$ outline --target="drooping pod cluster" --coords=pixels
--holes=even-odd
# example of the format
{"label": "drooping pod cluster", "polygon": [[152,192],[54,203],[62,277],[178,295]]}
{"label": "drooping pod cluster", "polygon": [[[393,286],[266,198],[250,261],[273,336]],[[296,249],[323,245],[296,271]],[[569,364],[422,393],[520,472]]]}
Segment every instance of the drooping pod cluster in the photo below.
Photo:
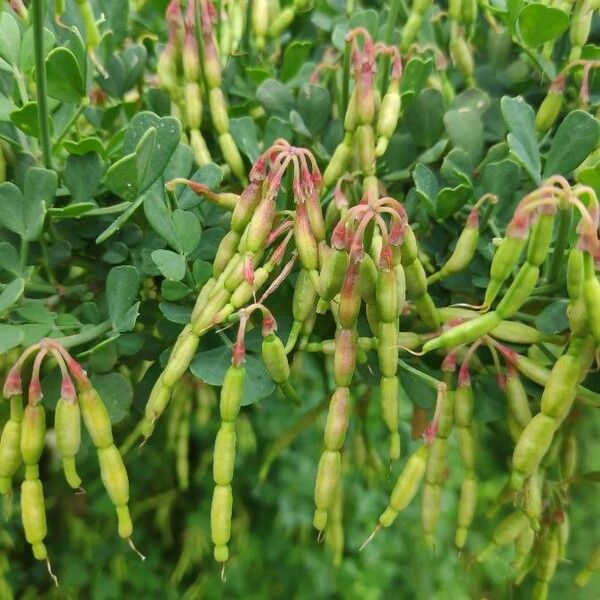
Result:
{"label": "drooping pod cluster", "polygon": [[[308,151],[294,148],[283,140],[277,140],[257,161],[250,173],[250,182],[236,201],[231,218],[231,230],[222,240],[217,250],[213,266],[213,274],[200,291],[193,310],[190,323],[184,327],[175,344],[168,361],[152,390],[146,406],[142,432],[147,437],[151,434],[156,420],[164,411],[170,399],[174,385],[187,370],[196,351],[201,337],[213,326],[222,322],[252,301],[257,291],[265,285],[274,271],[283,261],[287,247],[292,235],[289,221],[277,222],[276,200],[285,172],[291,167],[298,182],[294,187],[306,197],[304,186],[319,179],[310,168],[306,158]],[[271,285],[277,285],[290,273],[287,266]],[[272,251],[268,248],[282,236],[283,240]],[[305,178],[300,181],[300,165]]]}
{"label": "drooping pod cluster", "polygon": [[[518,262],[523,250],[527,245],[525,260],[514,279],[495,309],[475,319],[459,324],[424,344],[423,351],[427,352],[441,348],[451,348],[460,344],[472,342],[493,330],[501,321],[514,315],[528,299],[539,279],[540,267],[548,255],[552,241],[554,224],[557,207],[567,204],[572,211],[573,207],[581,212],[580,233],[581,244],[593,250],[598,247],[597,228],[598,214],[597,199],[588,210],[576,196],[588,193],[587,189],[579,188],[572,190],[563,178],[553,177],[540,188],[524,197],[516,208],[513,218],[507,227],[507,234],[495,252],[490,271],[490,282],[486,290],[483,307],[489,309]],[[564,247],[554,249],[560,253],[564,252]]]}
{"label": "drooping pod cluster", "polygon": [[[169,37],[157,61],[157,74],[160,87],[168,93],[180,116],[184,126],[189,132],[189,142],[198,165],[203,166],[213,161],[201,131],[203,112],[203,98],[207,99],[219,146],[224,158],[234,175],[241,181],[245,181],[245,168],[237,147],[229,131],[229,120],[226,100],[221,88],[221,58],[213,27],[219,16],[210,0],[189,0],[184,17],[179,0],[171,0],[166,9],[166,17]],[[220,16],[227,24],[227,10],[223,4]],[[240,24],[238,16],[234,19],[238,36]],[[226,43],[222,39],[223,45],[229,48],[231,39]],[[239,14],[239,6],[234,11]]]}
{"label": "drooping pod cluster", "polygon": [[[128,507],[129,487],[127,473],[120,453],[113,443],[111,421],[105,406],[81,366],[61,344],[49,338],[45,338],[24,351],[10,370],[4,383],[3,396],[11,401],[11,417],[4,427],[0,441],[0,493],[5,494],[10,491],[12,478],[23,463],[25,470],[25,477],[21,487],[21,515],[26,538],[31,545],[35,559],[47,561],[49,573],[57,581],[52,573],[44,540],[47,534],[43,487],[40,477],[39,462],[45,446],[46,420],[40,377],[43,360],[53,358],[59,368],[62,378],[60,397],[57,403],[54,422],[58,449],[61,454],[65,478],[70,487],[77,489],[82,485],[76,468],[75,457],[80,448],[82,419],[97,450],[103,484],[117,511],[119,535],[128,540],[132,548],[131,536],[133,529]],[[22,403],[23,384],[20,371],[31,356],[35,356],[24,410]]]}
{"label": "drooping pod cluster", "polygon": [[251,14],[253,38],[254,44],[257,50],[263,50],[268,39],[275,39],[285,32],[292,23],[298,13],[307,9],[310,5],[309,0],[292,0],[283,7],[280,7],[279,0],[258,0],[252,4],[252,14]]}

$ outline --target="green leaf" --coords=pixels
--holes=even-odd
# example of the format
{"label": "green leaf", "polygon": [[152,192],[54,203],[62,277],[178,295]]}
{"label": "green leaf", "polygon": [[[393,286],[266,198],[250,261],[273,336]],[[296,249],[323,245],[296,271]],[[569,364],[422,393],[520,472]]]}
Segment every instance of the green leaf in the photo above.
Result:
{"label": "green leaf", "polygon": [[[190,370],[194,376],[212,385],[222,385],[225,374],[231,363],[231,348],[222,346],[196,354],[190,366]],[[243,406],[252,404],[272,394],[275,389],[275,384],[267,373],[262,361],[251,355],[247,355],[245,364],[246,374],[244,393],[242,401]]]}
{"label": "green leaf", "polygon": [[97,390],[99,395],[107,409],[112,423],[116,424],[128,416],[130,407],[133,399],[133,388],[130,379],[119,373],[113,372],[105,374],[93,374],[90,378],[93,387]]}
{"label": "green leaf", "polygon": [[46,212],[46,207],[53,199],[57,184],[57,177],[55,172],[35,167],[28,170],[25,180],[25,194],[11,182],[0,183],[0,224],[13,231],[29,242],[37,239],[41,233]]}
{"label": "green leaf", "polygon": [[567,30],[569,26],[569,16],[562,10],[539,3],[532,3],[526,5],[520,12],[517,19],[517,26],[521,37],[526,45],[533,48],[555,39]]}
{"label": "green leaf", "polygon": [[15,304],[23,294],[25,283],[23,278],[17,278],[10,282],[0,293],[0,314],[4,312]]}
{"label": "green leaf", "polygon": [[571,112],[563,119],[554,136],[544,167],[544,179],[554,175],[568,175],[583,162],[596,147],[600,137],[600,125],[597,119],[588,113],[581,110],[576,110]]}
{"label": "green leaf", "polygon": [[256,92],[256,100],[262,104],[267,113],[287,117],[289,113],[294,107],[294,98],[290,90],[282,83],[274,79],[268,79],[260,85]]}
{"label": "green leaf", "polygon": [[96,137],[86,137],[76,142],[71,140],[67,140],[63,142],[63,146],[70,154],[83,155],[93,152],[97,153],[104,158],[106,155],[105,149],[100,139]]}
{"label": "green leaf", "polygon": [[421,146],[427,148],[431,147],[440,137],[444,129],[443,117],[444,111],[444,105],[443,98],[440,92],[434,89],[429,88],[421,92],[410,105],[406,112],[406,124],[414,140]]}
{"label": "green leaf", "polygon": [[59,47],[52,50],[47,57],[46,62],[48,89],[48,95],[62,102],[79,103],[82,98],[86,95],[86,88],[84,80],[75,56],[70,50],[64,47]]}
{"label": "green leaf", "polygon": [[309,54],[312,44],[310,41],[293,41],[286,45],[280,75],[282,81],[286,82],[293,78],[300,70]]}
{"label": "green leaf", "polygon": [[104,165],[98,154],[93,152],[82,155],[73,154],[68,156],[63,176],[65,185],[68,188],[72,198],[72,202],[77,203],[88,202],[93,199],[100,183],[104,170]]}
{"label": "green leaf", "polygon": [[182,252],[186,255],[191,254],[200,243],[201,235],[201,228],[199,220],[194,213],[180,209],[176,209],[172,215],[172,219],[175,230],[177,234],[178,242]]}
{"label": "green leaf", "polygon": [[[38,111],[37,110],[37,102],[28,102],[19,108],[13,111],[10,115],[10,119],[14,124],[17,127],[27,134],[39,139]],[[50,120],[51,132],[53,128],[51,116]]]}
{"label": "green leaf", "polygon": [[501,100],[501,111],[509,132],[507,139],[511,152],[523,166],[537,185],[541,185],[541,163],[534,124],[535,114],[533,108],[526,103],[522,98],[511,98],[505,95]]}
{"label": "green leaf", "polygon": [[425,59],[418,57],[412,57],[405,66],[401,82],[400,91],[402,98],[402,102],[403,110],[405,110],[416,96],[421,92],[433,70],[433,61],[430,57]]}
{"label": "green leaf", "polygon": [[18,252],[14,246],[8,242],[0,242],[0,269],[3,269],[15,275],[20,275],[21,271],[19,261],[19,256]]}
{"label": "green leaf", "polygon": [[135,302],[138,292],[140,281],[138,270],[133,266],[127,265],[112,268],[108,275],[106,283],[106,296],[109,315],[114,331],[119,332],[131,331],[135,324],[138,314],[139,302]]}
{"label": "green leaf", "polygon": [[185,275],[186,269],[186,264],[185,257],[172,251],[161,249],[159,249],[152,252],[151,257],[163,276],[172,281],[181,281]]}
{"label": "green leaf", "polygon": [[559,300],[548,305],[535,319],[535,328],[545,334],[553,335],[562,333],[569,328],[569,322],[567,314],[568,301],[564,300]]}
{"label": "green leaf", "polygon": [[21,35],[18,23],[13,15],[5,11],[0,16],[0,57],[11,65],[16,66],[18,62],[18,55],[21,42]]}
{"label": "green leaf", "polygon": [[104,182],[110,191],[125,200],[133,201],[138,196],[137,173],[137,157],[134,152],[123,157],[111,165],[107,171],[104,178]]}
{"label": "green leaf", "polygon": [[462,208],[468,200],[473,196],[472,187],[462,184],[461,184],[453,188],[444,187],[438,194],[436,202],[436,214],[439,219],[444,219],[450,216]]}
{"label": "green leaf", "polygon": [[435,204],[438,193],[439,187],[435,174],[429,168],[418,162],[413,172],[413,176],[418,196],[425,205],[430,214],[435,214]]}
{"label": "green leaf", "polygon": [[20,345],[25,336],[25,332],[18,327],[6,324],[0,324],[0,355],[7,351]]}
{"label": "green leaf", "polygon": [[144,212],[150,224],[157,233],[174,249],[179,252],[183,250],[180,243],[177,230],[173,221],[172,214],[163,194],[159,193],[154,187],[146,194],[144,202]]}
{"label": "green leaf", "polygon": [[[22,72],[27,73],[31,72],[33,70],[35,61],[34,58],[33,27],[28,27],[25,32],[21,43],[19,63],[19,67]],[[55,40],[55,34],[44,27],[43,32],[43,55],[46,56],[54,46]]]}
{"label": "green leaf", "polygon": [[161,302],[159,305],[159,309],[166,319],[174,323],[185,324],[189,323],[192,313],[192,309],[180,305],[167,302]]}
{"label": "green leaf", "polygon": [[314,136],[318,136],[325,128],[331,117],[331,97],[329,91],[324,87],[312,85],[306,85],[299,91],[297,102],[297,110],[308,130]]}
{"label": "green leaf", "polygon": [[449,110],[444,116],[444,122],[446,130],[455,148],[461,148],[467,152],[473,162],[476,163],[482,155],[484,143],[483,138],[483,125],[479,114],[473,110],[465,109]]}
{"label": "green leaf", "polygon": [[245,116],[245,117],[230,119],[230,131],[238,148],[247,156],[251,163],[254,163],[260,153],[258,144],[256,124],[252,118]]}

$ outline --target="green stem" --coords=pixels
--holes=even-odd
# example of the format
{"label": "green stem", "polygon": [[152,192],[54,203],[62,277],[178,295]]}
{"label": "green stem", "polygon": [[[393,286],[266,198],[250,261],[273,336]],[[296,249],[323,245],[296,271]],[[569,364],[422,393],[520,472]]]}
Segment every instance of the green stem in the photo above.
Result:
{"label": "green stem", "polygon": [[20,253],[20,270],[23,274],[27,266],[27,262],[29,249],[29,242],[25,238],[21,238]]}
{"label": "green stem", "polygon": [[34,41],[35,75],[37,95],[38,115],[38,120],[40,139],[45,168],[52,169],[52,160],[50,134],[50,118],[48,104],[46,72],[46,68],[43,45],[44,32],[43,23],[44,11],[43,0],[33,0],[31,7]]}
{"label": "green stem", "polygon": [[54,143],[54,150],[58,149],[69,132],[72,127],[88,105],[87,99],[84,99],[79,106],[72,116],[66,124]]}
{"label": "green stem", "polygon": [[[343,63],[342,96],[342,104],[340,113],[340,117],[343,123],[346,111],[348,106],[349,98],[350,67],[351,59],[351,44],[347,41],[344,48]],[[347,0],[346,8],[347,16],[351,15],[353,11],[354,0]]]}
{"label": "green stem", "polygon": [[102,216],[121,213],[128,209],[131,205],[131,201],[126,201],[113,205],[99,208],[88,211],[81,215],[83,217],[89,217]]}
{"label": "green stem", "polygon": [[572,210],[570,206],[567,208],[561,208],[558,215],[559,223],[559,227],[553,253],[549,263],[546,275],[546,281],[550,284],[555,284],[559,275],[561,267],[563,263],[565,249],[567,248],[572,221]]}
{"label": "green stem", "polygon": [[[400,0],[390,0],[390,4],[388,16],[383,36],[383,40],[386,45],[391,45],[395,25],[398,19],[400,4]],[[389,75],[390,57],[386,55],[380,62],[379,88],[382,96],[383,96],[388,80]]]}
{"label": "green stem", "polygon": [[402,359],[398,359],[398,363],[400,368],[405,370],[422,380],[425,384],[434,389],[437,390],[441,382],[435,378],[413,367]]}
{"label": "green stem", "polygon": [[79,333],[68,336],[55,338],[55,341],[59,343],[66,348],[70,348],[87,343],[91,341],[110,330],[112,328],[112,324],[110,320],[106,320],[94,326],[90,327]]}

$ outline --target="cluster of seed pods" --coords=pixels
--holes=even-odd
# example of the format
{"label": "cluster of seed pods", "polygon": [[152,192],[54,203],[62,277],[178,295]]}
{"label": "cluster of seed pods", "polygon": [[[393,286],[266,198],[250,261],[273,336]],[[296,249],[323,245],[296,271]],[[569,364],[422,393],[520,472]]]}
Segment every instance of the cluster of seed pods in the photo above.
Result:
{"label": "cluster of seed pods", "polygon": [[[211,155],[201,131],[203,107],[203,98],[207,99],[213,125],[217,135],[217,140],[225,161],[235,176],[241,181],[245,181],[245,168],[238,149],[230,133],[226,99],[221,88],[222,61],[214,30],[218,14],[211,0],[188,0],[185,17],[183,17],[179,0],[171,0],[166,10],[169,37],[158,59],[157,74],[160,87],[168,93],[189,135],[189,142],[198,165],[202,166],[212,163]],[[238,17],[234,15],[232,21],[236,24],[236,35],[240,35]],[[221,21],[229,22],[223,15],[226,6],[222,6]],[[238,13],[241,7],[237,7],[234,12]]]}
{"label": "cluster of seed pods", "polygon": [[[42,402],[43,395],[40,379],[43,360],[54,360],[61,372],[60,397],[56,406],[54,424],[58,449],[61,454],[65,479],[71,488],[81,491],[81,479],[77,472],[75,458],[81,445],[81,424],[82,420],[97,451],[102,482],[116,509],[119,535],[127,540],[135,551],[131,539],[133,527],[129,511],[129,481],[121,455],[113,442],[111,422],[107,409],[81,366],[61,344],[50,338],[46,338],[24,350],[7,374],[3,390],[4,398],[10,401],[10,417],[3,429],[0,441],[0,494],[9,494],[12,480],[23,464],[25,473],[21,488],[21,516],[26,538],[31,545],[35,559],[47,561],[49,574],[57,581],[52,573],[45,543],[47,528],[43,489],[40,477],[39,463],[45,446],[46,424],[46,411]],[[33,364],[24,407],[22,369],[32,356]]]}

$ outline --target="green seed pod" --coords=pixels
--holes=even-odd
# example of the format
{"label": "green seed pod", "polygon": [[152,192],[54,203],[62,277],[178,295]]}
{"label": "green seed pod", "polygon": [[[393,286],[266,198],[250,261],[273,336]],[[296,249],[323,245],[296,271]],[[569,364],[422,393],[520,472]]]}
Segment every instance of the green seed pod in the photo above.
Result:
{"label": "green seed pod", "polygon": [[[586,44],[591,27],[591,23],[594,12],[592,0],[576,0],[575,7],[571,19],[569,34],[571,44],[574,49],[580,49]],[[570,56],[576,59],[580,52],[576,52],[577,56]]]}
{"label": "green seed pod", "polygon": [[[328,302],[332,300],[340,291],[348,265],[348,255],[346,251],[333,249],[326,246],[323,255],[321,262],[321,269],[319,277],[320,286],[319,289],[319,296],[324,300]],[[362,289],[362,266],[368,261],[364,260],[361,264],[361,291]]]}
{"label": "green seed pod", "polygon": [[456,397],[456,392],[452,390],[448,390],[441,401],[441,408],[438,417],[436,437],[447,439],[452,430],[455,420],[454,416]]}
{"label": "green seed pod", "polygon": [[23,481],[21,488],[21,516],[27,542],[32,545],[34,555],[37,560],[47,560],[47,554],[43,541],[47,534],[47,529],[43,488],[41,481],[38,479]]}
{"label": "green seed pod", "polygon": [[340,294],[338,318],[340,326],[345,329],[350,329],[354,328],[360,309],[361,302],[359,274],[359,264],[351,262],[345,277]]}
{"label": "green seed pod", "polygon": [[466,24],[471,24],[475,22],[477,17],[478,9],[478,5],[477,0],[463,0],[462,5],[462,21]]}
{"label": "green seed pod", "polygon": [[252,7],[251,19],[252,21],[252,29],[257,47],[260,51],[264,45],[266,36],[269,29],[269,19],[268,0],[254,0]]}
{"label": "green seed pod", "polygon": [[410,48],[417,36],[423,21],[423,15],[425,11],[422,13],[417,11],[413,5],[413,10],[410,14],[408,19],[402,28],[400,48],[401,53],[404,54],[409,51]]}
{"label": "green seed pod", "polygon": [[398,513],[402,511],[413,499],[425,474],[429,447],[424,445],[411,455],[397,480],[390,496],[389,506],[379,518],[379,522],[382,527],[389,527],[395,519]]}
{"label": "green seed pod", "polygon": [[459,22],[461,21],[462,5],[462,0],[448,0],[448,18],[452,21]]}
{"label": "green seed pod", "polygon": [[561,477],[564,481],[568,481],[575,476],[577,468],[578,458],[578,447],[576,438],[574,432],[570,431],[563,441],[560,457],[561,473]]}
{"label": "green seed pod", "polygon": [[427,342],[423,346],[423,352],[427,352],[439,348],[451,348],[463,344],[467,344],[485,335],[495,328],[502,320],[495,310],[490,312],[475,319],[462,323],[457,326],[450,329],[439,336]]}
{"label": "green seed pod", "polygon": [[401,99],[400,94],[395,91],[388,91],[383,97],[377,120],[377,136],[387,139],[391,138],[394,133],[397,126],[400,113],[401,103]]}
{"label": "green seed pod", "polygon": [[324,529],[327,521],[327,513],[333,502],[337,486],[339,482],[341,471],[341,457],[339,451],[325,450],[322,454],[318,466],[314,493],[316,509],[313,520],[313,524],[316,529],[320,531]]}
{"label": "green seed pod", "polygon": [[443,438],[436,437],[430,447],[425,477],[427,482],[433,484],[438,485],[443,481],[447,466],[448,440]]}
{"label": "green seed pod", "polygon": [[356,331],[352,329],[339,329],[336,333],[336,339],[334,357],[334,370],[336,387],[348,387],[351,383],[355,368],[356,360]]}
{"label": "green seed pod", "polygon": [[441,510],[441,487],[430,483],[426,483],[423,488],[421,499],[421,523],[426,545],[430,547],[434,546],[434,535],[438,523]]}
{"label": "green seed pod", "polygon": [[222,486],[216,485],[214,489],[211,507],[211,533],[212,541],[215,547],[214,553],[216,561],[225,562],[228,557],[227,545],[230,539],[233,502],[232,490],[230,485]]}
{"label": "green seed pod", "polygon": [[199,337],[191,331],[185,337],[178,339],[178,346],[174,349],[162,374],[162,380],[164,385],[171,388],[178,382],[188,369],[198,347],[199,341]]}
{"label": "green seed pod", "polygon": [[23,462],[27,466],[33,466],[38,464],[44,447],[46,429],[45,418],[45,412],[42,404],[36,405],[26,405],[24,412],[21,433],[21,454]]}
{"label": "green seed pod", "polygon": [[526,392],[518,372],[514,367],[510,366],[507,368],[506,387],[506,392],[508,408],[522,430],[532,418],[532,416]]}
{"label": "green seed pod", "polygon": [[455,544],[458,549],[462,549],[464,547],[468,530],[474,518],[477,501],[477,483],[474,478],[466,477],[462,482],[461,487],[457,518],[457,527],[455,535]]}
{"label": "green seed pod", "polygon": [[498,548],[512,543],[522,532],[528,525],[528,520],[525,514],[518,510],[512,513],[502,520],[496,527],[492,535],[492,542],[481,551],[476,557],[478,562],[484,561]]}
{"label": "green seed pod", "polygon": [[323,185],[327,188],[331,187],[336,183],[338,179],[344,175],[351,160],[353,151],[353,133],[346,133],[343,141],[336,148],[323,174]]}
{"label": "green seed pod", "polygon": [[220,398],[220,416],[223,421],[235,421],[239,413],[245,384],[245,368],[242,366],[231,365],[226,372],[223,382]]}
{"label": "green seed pod", "polygon": [[367,303],[371,303],[375,302],[377,281],[379,276],[379,271],[373,259],[369,254],[365,254],[360,263],[360,284],[361,298]]}
{"label": "green seed pod", "polygon": [[536,535],[534,531],[531,527],[526,527],[516,539],[515,542],[515,557],[510,565],[515,571],[519,571],[524,565],[534,546]]}
{"label": "green seed pod", "polygon": [[512,272],[526,244],[526,238],[519,238],[507,237],[502,240],[500,245],[496,250],[493,258],[490,270],[490,282],[486,291],[484,303],[487,307],[491,305],[499,292],[503,284]]}
{"label": "green seed pod", "polygon": [[467,267],[473,259],[476,250],[479,237],[479,230],[477,225],[472,226],[468,223],[461,233],[458,239],[455,247],[452,253],[440,270],[440,277],[445,277],[461,271]]}
{"label": "green seed pod", "polygon": [[398,400],[399,390],[399,381],[397,376],[388,377],[384,376],[380,380],[380,388],[382,417],[384,422],[390,433],[390,447],[389,454],[392,461],[398,459],[400,455],[400,437],[398,432],[399,422],[399,404]]}
{"label": "green seed pod", "polygon": [[317,242],[313,234],[305,202],[301,202],[296,204],[296,215],[293,226],[294,235],[294,239],[300,263],[304,269],[310,271],[317,270],[319,265],[319,256]]}
{"label": "green seed pod", "polygon": [[375,141],[373,129],[370,125],[360,125],[356,131],[357,141],[356,139],[359,165],[362,171],[365,176],[374,174],[376,157],[375,156]]}
{"label": "green seed pod", "polygon": [[0,494],[6,494],[10,488],[12,478],[18,469],[22,460],[20,447],[21,431],[21,424],[11,419],[5,423],[0,440]]}
{"label": "green seed pod", "polygon": [[129,483],[127,473],[120,452],[114,445],[98,449],[98,456],[102,481],[109,497],[115,506],[127,505],[129,498]]}
{"label": "green seed pod", "polygon": [[540,214],[537,220],[534,224],[531,231],[529,243],[527,249],[526,259],[529,264],[536,266],[541,265],[548,256],[550,244],[552,239],[554,222],[555,218],[553,213],[544,212]]}
{"label": "green seed pod", "polygon": [[388,323],[396,323],[398,315],[398,302],[395,270],[391,269],[387,270],[381,267],[377,280],[376,291],[376,297],[379,315],[382,321]]}
{"label": "green seed pod", "polygon": [[294,320],[300,322],[305,321],[314,313],[317,297],[310,275],[306,270],[302,269],[299,273],[294,290],[293,302],[292,309]]}
{"label": "green seed pod", "polygon": [[410,226],[404,228],[404,236],[400,248],[400,260],[403,267],[407,267],[417,260],[418,256],[418,247],[416,238]]}
{"label": "green seed pod", "polygon": [[387,323],[380,322],[378,329],[378,355],[380,370],[383,375],[389,377],[396,375],[398,360],[398,326],[397,322]]}
{"label": "green seed pod", "polygon": [[554,125],[558,118],[562,109],[564,99],[562,91],[555,91],[551,88],[548,93],[540,105],[535,117],[535,128],[540,133],[545,133]]}
{"label": "green seed pod", "polygon": [[200,166],[204,166],[212,163],[212,158],[205,141],[200,131],[196,129],[191,129],[189,133],[190,139],[190,147],[193,153],[195,162]]}
{"label": "green seed pod", "polygon": [[213,479],[218,486],[225,486],[230,484],[233,478],[235,459],[236,439],[235,424],[232,422],[223,422],[220,427],[215,440],[213,460]]}
{"label": "green seed pod", "polygon": [[473,417],[474,404],[473,393],[470,384],[459,385],[455,393],[455,402],[454,406],[455,410],[455,422],[457,427],[464,428],[471,426]]}
{"label": "green seed pod", "polygon": [[271,334],[263,338],[262,347],[262,357],[267,371],[275,383],[280,384],[284,383],[289,377],[290,369],[283,343],[275,334]]}
{"label": "green seed pod", "polygon": [[[558,532],[556,526],[551,526],[542,540],[540,544],[539,551],[536,562],[536,576],[537,580],[536,585],[543,584],[539,586],[540,591],[544,590],[554,575],[559,557],[559,547]],[[534,598],[545,598],[547,594],[547,589],[537,596],[534,591]]]}
{"label": "green seed pod", "polygon": [[540,520],[542,509],[542,498],[543,476],[538,469],[525,480],[523,491],[523,509],[530,521],[530,526],[534,531],[538,531],[540,527]]}
{"label": "green seed pod", "polygon": [[238,246],[240,242],[240,235],[233,230],[230,231],[224,236],[219,245],[213,262],[213,277],[218,278],[223,272],[231,260],[237,252]]}
{"label": "green seed pod", "polygon": [[357,93],[357,88],[355,87],[352,91],[349,99],[347,108],[346,113],[344,117],[344,130],[351,133],[355,131],[358,125],[358,118],[356,97]]}
{"label": "green seed pod", "polygon": [[540,463],[544,455],[550,447],[556,426],[556,421],[552,418],[542,413],[537,413],[529,422],[524,429],[522,434],[517,443],[513,455],[512,462],[513,472],[511,476],[511,486],[515,489],[520,489],[522,485],[524,478],[532,473]]}
{"label": "green seed pod", "polygon": [[498,305],[496,311],[501,320],[509,318],[516,313],[529,297],[535,286],[539,277],[539,267],[526,262],[521,268],[505,295]]}
{"label": "green seed pod", "polygon": [[542,395],[541,404],[541,411],[546,415],[553,418],[557,424],[561,422],[566,417],[572,406],[576,392],[576,386],[578,382],[580,369],[580,364],[579,359],[569,354],[565,354],[558,359],[550,373],[550,378],[545,387]]}
{"label": "green seed pod", "polygon": [[186,121],[188,128],[191,129],[198,130],[200,127],[202,119],[202,107],[200,87],[198,83],[194,81],[189,81],[185,83],[184,94],[184,103]]}
{"label": "green seed pod", "polygon": [[406,290],[409,299],[415,300],[422,297],[427,291],[427,279],[425,271],[421,263],[415,260],[412,264],[404,266]]}
{"label": "green seed pod", "polygon": [[339,450],[343,445],[349,422],[350,400],[350,395],[349,388],[345,387],[338,387],[333,394],[330,403],[324,433],[324,446],[330,450]]}
{"label": "green seed pod", "polygon": [[76,402],[68,402],[60,398],[57,404],[55,415],[55,427],[57,439],[57,446],[63,458],[63,470],[68,483],[74,489],[80,488],[81,480],[77,473],[75,465],[75,457],[79,450],[81,442],[81,412],[79,406]]}
{"label": "green seed pod", "polygon": [[217,88],[210,89],[208,98],[211,115],[214,126],[218,134],[223,134],[229,132],[229,120],[227,112],[227,104],[222,91],[218,86]]}
{"label": "green seed pod", "polygon": [[406,298],[406,280],[405,275],[404,268],[401,264],[397,264],[394,268],[395,272],[397,292],[396,291],[397,299],[397,316],[399,317],[402,313],[405,304]]}
{"label": "green seed pod", "polygon": [[585,267],[585,278],[583,284],[583,295],[587,309],[587,313],[590,327],[595,340],[596,346],[600,346],[600,312],[598,308],[600,301],[600,283],[595,275],[593,258],[589,253],[585,253],[584,257]]}
{"label": "green seed pod", "polygon": [[466,471],[473,471],[475,467],[475,445],[473,435],[471,428],[461,427],[457,429],[459,450],[461,460]]}
{"label": "green seed pod", "polygon": [[94,445],[98,448],[105,448],[111,446],[113,442],[111,423],[109,415],[103,402],[94,388],[90,388],[80,393],[79,398],[79,402],[81,409],[84,423]]}
{"label": "green seed pod", "polygon": [[219,134],[218,143],[224,158],[234,175],[242,182],[246,180],[246,172],[242,157],[233,138],[229,132]]}
{"label": "green seed pod", "polygon": [[474,71],[474,62],[473,55],[469,46],[462,33],[456,32],[451,38],[449,46],[450,54],[456,67],[467,80],[472,79]]}

